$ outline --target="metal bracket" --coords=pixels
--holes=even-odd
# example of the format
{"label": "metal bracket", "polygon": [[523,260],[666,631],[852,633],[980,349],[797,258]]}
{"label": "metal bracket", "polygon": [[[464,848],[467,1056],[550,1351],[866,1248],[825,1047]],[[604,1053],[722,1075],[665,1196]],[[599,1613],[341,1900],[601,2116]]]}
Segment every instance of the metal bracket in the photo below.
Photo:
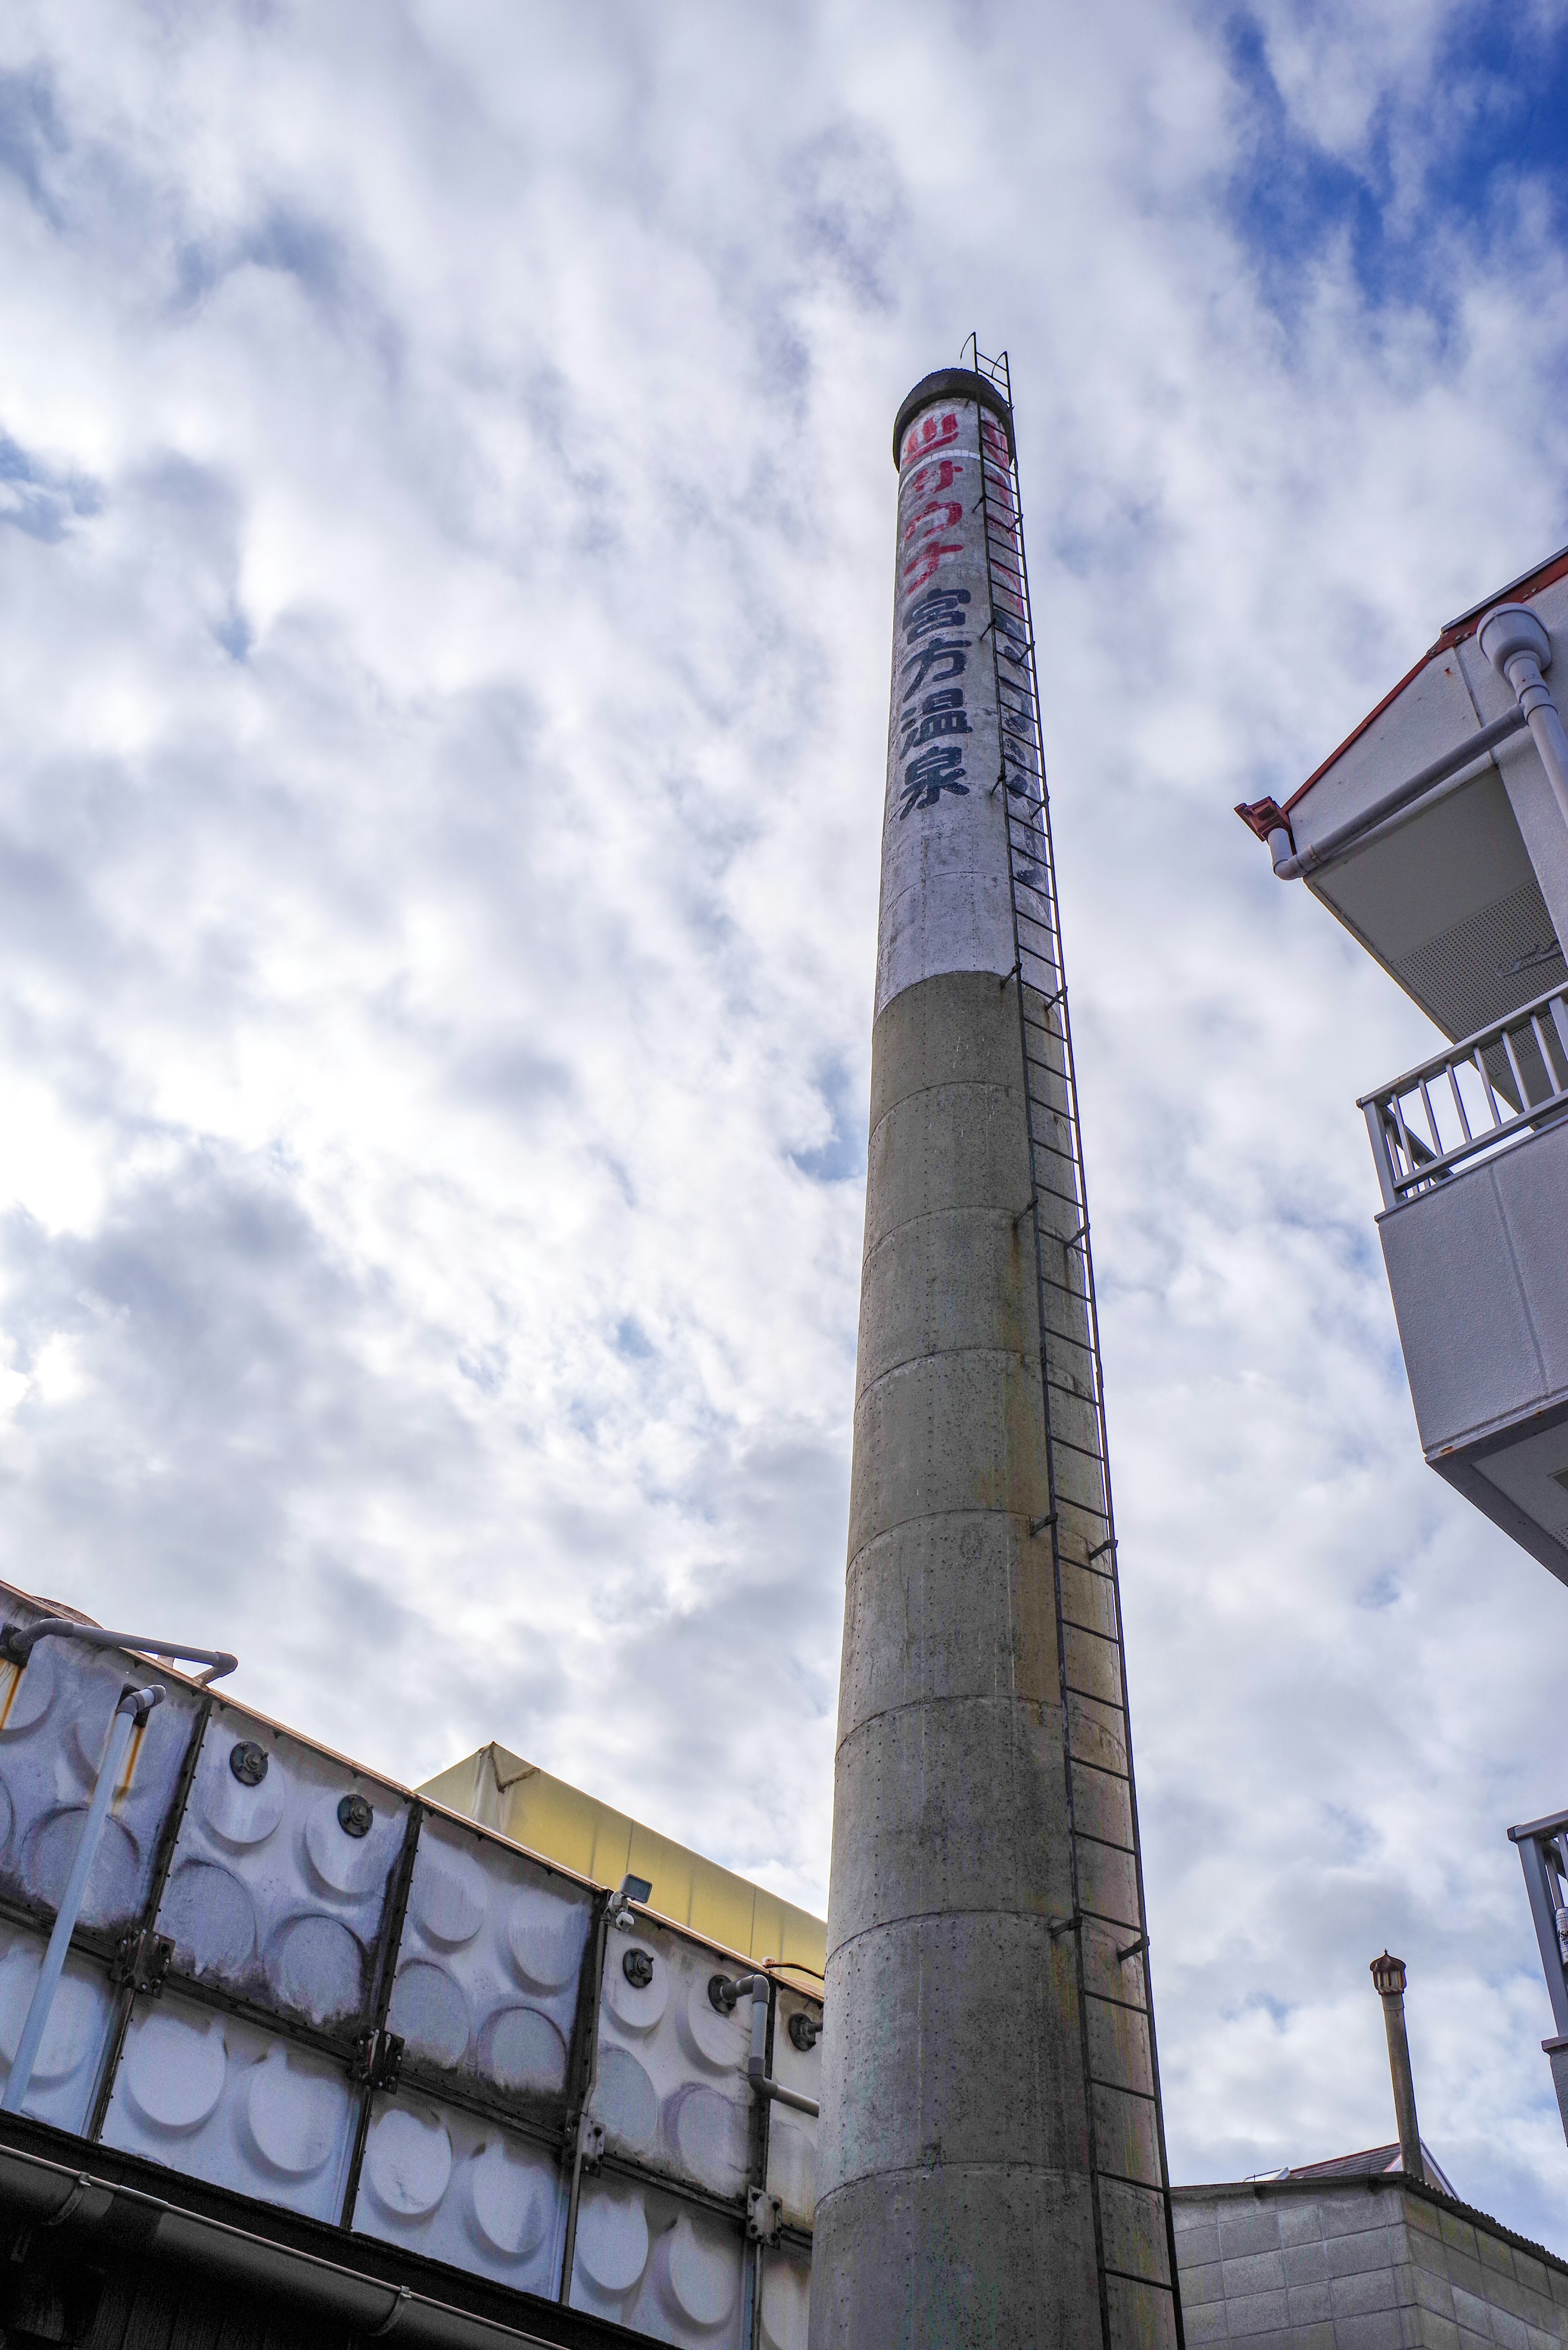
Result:
{"label": "metal bracket", "polygon": [[405,2285],[397,2289],[397,2297],[384,2320],[379,2324],[366,2331],[365,2339],[378,2338],[389,2334],[401,2320],[412,2299],[412,2290]]}
{"label": "metal bracket", "polygon": [[382,2028],[365,2033],[355,2043],[352,2077],[357,2083],[389,2094],[398,2086],[405,2044],[403,2037]]}
{"label": "metal bracket", "polygon": [[1045,1529],[1056,1523],[1057,1514],[1054,1511],[1040,1517],[1033,1519],[1029,1522],[1029,1530],[1031,1537],[1036,1536]]}
{"label": "metal bracket", "polygon": [[1111,1536],[1087,1553],[1088,1563],[1092,1563],[1108,1551],[1114,1553],[1117,1548],[1117,1538]]}
{"label": "metal bracket", "polygon": [[746,2235],[748,2242],[760,2243],[770,2249],[776,2247],[783,2219],[782,2200],[763,2189],[753,2186],[747,2189]]}
{"label": "metal bracket", "polygon": [[1124,1963],[1130,1959],[1146,1951],[1148,1946],[1148,1939],[1146,1933],[1140,1935],[1126,1947],[1118,1949],[1116,1953],[1118,1962]]}
{"label": "metal bracket", "polygon": [[88,2174],[78,2173],[70,2189],[57,2210],[45,2220],[37,2223],[40,2230],[47,2230],[61,2226],[73,2215],[92,2184]]}
{"label": "metal bracket", "polygon": [[109,1979],[113,1988],[129,1988],[156,1997],[161,1992],[174,1950],[172,1939],[157,1934],[150,1926],[129,1929],[120,1939],[109,1965]]}
{"label": "metal bracket", "polygon": [[1021,974],[1022,965],[1022,957],[1014,962],[1011,970],[999,983],[999,993],[1004,993],[1007,986],[1011,981]]}
{"label": "metal bracket", "polygon": [[1074,1930],[1082,1923],[1081,1913],[1075,1912],[1068,1918],[1048,1921],[1047,1930],[1049,1938],[1054,1940],[1064,1933]]}

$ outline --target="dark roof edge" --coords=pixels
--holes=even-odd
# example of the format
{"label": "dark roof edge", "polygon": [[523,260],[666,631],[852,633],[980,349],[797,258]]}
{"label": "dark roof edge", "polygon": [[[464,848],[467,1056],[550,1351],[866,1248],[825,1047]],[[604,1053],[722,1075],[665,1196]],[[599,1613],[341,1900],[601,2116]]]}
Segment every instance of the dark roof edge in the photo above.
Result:
{"label": "dark roof edge", "polygon": [[1567,547],[1447,624],[1436,642],[1282,805],[1286,816],[1405,690],[1435,657],[1472,635],[1480,619],[1496,604],[1517,593],[1536,593],[1568,574],[1568,551]]}
{"label": "dark roof edge", "polygon": [[1464,628],[1467,623],[1477,619],[1494,605],[1511,597],[1517,591],[1536,584],[1542,585],[1552,584],[1542,575],[1560,566],[1568,567],[1568,546],[1551,557],[1521,575],[1445,625],[1444,633],[1448,634]]}
{"label": "dark roof edge", "polygon": [[1173,2203],[1199,2201],[1207,2199],[1320,2194],[1325,2190],[1345,2192],[1403,2190],[1484,2229],[1501,2241],[1535,2257],[1568,2278],[1568,2258],[1517,2233],[1499,2220],[1400,2171],[1329,2178],[1271,2178],[1172,2188],[1170,2193]]}
{"label": "dark roof edge", "polygon": [[919,409],[943,397],[962,397],[990,409],[1002,422],[1007,437],[1010,455],[1017,456],[1012,410],[1000,390],[989,378],[970,369],[950,367],[926,375],[907,395],[898,410],[893,431],[892,453],[896,469],[899,463],[899,448],[906,427]]}

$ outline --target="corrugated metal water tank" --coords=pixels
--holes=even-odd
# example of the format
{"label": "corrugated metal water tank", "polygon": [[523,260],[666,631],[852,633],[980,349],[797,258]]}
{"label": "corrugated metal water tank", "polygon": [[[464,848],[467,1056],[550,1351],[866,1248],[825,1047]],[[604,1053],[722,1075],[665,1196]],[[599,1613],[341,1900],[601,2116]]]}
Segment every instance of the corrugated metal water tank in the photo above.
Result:
{"label": "corrugated metal water tank", "polygon": [[[169,1694],[131,1749],[24,2110],[82,2137],[531,2294],[559,2297],[576,2174],[581,2178],[568,2301],[670,2345],[804,2350],[815,2187],[815,2116],[763,2096],[747,2080],[750,2002],[715,2005],[711,1982],[750,1973],[753,1962],[639,1909],[611,1923],[608,1892],[160,1667]],[[9,2068],[130,1659],[50,1638],[22,1669],[0,1663],[0,2074]],[[816,2099],[820,2002],[782,1981],[774,1989],[771,2073],[782,2088]],[[48,1611],[0,1585],[0,1618],[26,1624]],[[777,2199],[748,2229],[748,2195],[760,2188]],[[585,2096],[587,2161],[572,2160]]]}

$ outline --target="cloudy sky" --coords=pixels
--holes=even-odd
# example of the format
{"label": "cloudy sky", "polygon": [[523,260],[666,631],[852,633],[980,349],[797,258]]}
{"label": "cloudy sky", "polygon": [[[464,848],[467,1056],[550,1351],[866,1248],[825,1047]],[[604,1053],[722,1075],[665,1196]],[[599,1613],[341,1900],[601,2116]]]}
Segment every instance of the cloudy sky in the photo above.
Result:
{"label": "cloudy sky", "polygon": [[1168,2124],[1177,2178],[1226,2177],[1386,2139],[1393,2119],[1370,1956],[1404,1954],[1423,2130],[1465,2195],[1568,2251],[1568,2159],[1538,2043],[1551,2023],[1507,1824],[1568,1802],[1563,1591],[1422,1467],[1375,1233],[1376,1185],[1354,1097],[1427,1048],[1427,1024],[1302,891],[1281,889],[1231,805],[1299,782],[1458,610],[1568,540],[1568,13],[1559,1],[1475,12],[1438,0],[732,7],[384,0],[373,7],[18,0],[0,18],[0,1574],[110,1618],[234,1647],[252,1700],[409,1780],[493,1737],[815,1908],[825,1902],[864,1172],[898,398],[969,335],[1012,356],[1102,1298]]}

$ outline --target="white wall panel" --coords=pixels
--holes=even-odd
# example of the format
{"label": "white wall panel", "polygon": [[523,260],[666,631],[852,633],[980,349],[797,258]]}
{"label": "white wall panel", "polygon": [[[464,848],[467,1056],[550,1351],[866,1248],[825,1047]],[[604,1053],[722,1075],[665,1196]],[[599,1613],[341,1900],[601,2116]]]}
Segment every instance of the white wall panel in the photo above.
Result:
{"label": "white wall panel", "polygon": [[559,2102],[565,2093],[581,1969],[592,1920],[592,1896],[572,1879],[493,1837],[433,1814],[422,1824],[401,1939],[389,2024],[405,2039],[410,2056],[471,2076],[486,2088],[514,2094],[526,2103]]}
{"label": "white wall panel", "polygon": [[103,2132],[104,2143],[226,2188],[327,2220],[336,2219],[343,2188],[357,2103],[342,2064],[240,2020],[165,1993],[140,2001],[128,2033]]}
{"label": "white wall panel", "polygon": [[521,2290],[547,2296],[556,2291],[565,2230],[566,2179],[556,2151],[443,2105],[401,2096],[378,2099],[369,2135],[353,2224],[354,2230]]}
{"label": "white wall panel", "polygon": [[207,1730],[158,1918],[158,1929],[174,1941],[176,1969],[231,1988],[260,2004],[323,2025],[352,2020],[369,2002],[373,1948],[405,1831],[408,1800],[324,1752],[222,1703]]}

